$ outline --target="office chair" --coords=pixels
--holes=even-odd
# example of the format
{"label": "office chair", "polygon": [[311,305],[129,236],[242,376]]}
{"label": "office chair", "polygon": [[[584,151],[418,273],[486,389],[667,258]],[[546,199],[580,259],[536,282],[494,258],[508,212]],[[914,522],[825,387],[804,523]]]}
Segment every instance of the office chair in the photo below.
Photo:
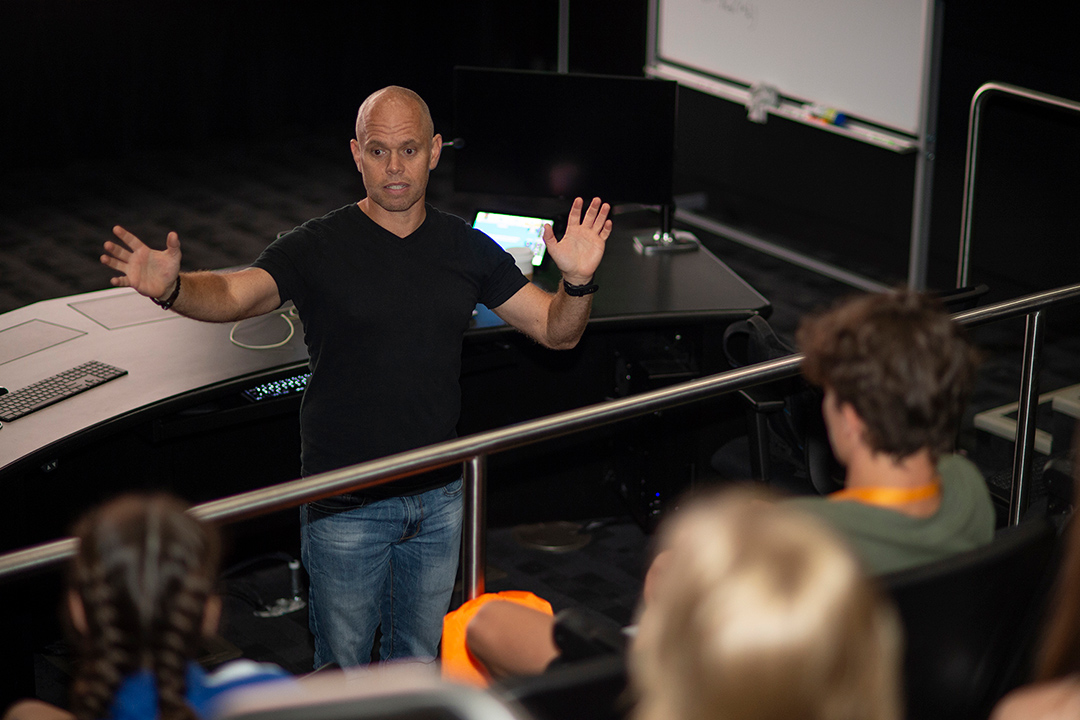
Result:
{"label": "office chair", "polygon": [[625,697],[627,678],[625,654],[620,652],[597,655],[586,659],[557,664],[538,676],[508,678],[492,686],[491,691],[502,699],[522,708],[535,720],[622,720],[629,709]]}
{"label": "office chair", "polygon": [[881,583],[894,600],[902,620],[906,637],[904,676],[907,717],[920,720],[984,720],[999,698],[1025,680],[1027,665],[1035,643],[1058,558],[1058,536],[1053,524],[1042,516],[999,531],[993,541],[986,546],[927,565],[882,576]]}
{"label": "office chair", "polygon": [[556,614],[553,638],[560,652],[559,659],[540,676],[506,678],[495,684],[492,690],[501,697],[524,709],[536,720],[621,720],[627,709],[622,698],[627,685],[625,661],[627,636],[617,622],[586,608],[565,608]]}
{"label": "office chair", "polygon": [[482,689],[442,681],[434,669],[428,665],[402,664],[352,671],[348,673],[331,671],[308,676],[297,683],[272,683],[239,690],[228,698],[225,707],[214,716],[219,720],[532,720],[525,711]]}
{"label": "office chair", "polygon": [[[738,395],[745,403],[746,411],[750,477],[798,494],[827,494],[842,487],[844,471],[832,454],[821,412],[822,392],[798,376],[738,391]],[[729,363],[734,369],[796,354],[795,349],[780,339],[764,318],[754,315],[747,319],[731,324],[723,335],[723,348]]]}

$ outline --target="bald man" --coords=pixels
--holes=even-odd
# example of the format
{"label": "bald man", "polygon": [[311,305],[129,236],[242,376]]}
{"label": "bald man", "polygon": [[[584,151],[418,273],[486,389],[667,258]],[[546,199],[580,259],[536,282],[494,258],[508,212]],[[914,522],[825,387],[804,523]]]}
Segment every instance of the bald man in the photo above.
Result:
{"label": "bald man", "polygon": [[[546,226],[543,240],[564,281],[554,294],[529,283],[509,256],[491,238],[425,203],[429,174],[438,164],[442,145],[425,102],[413,91],[393,85],[371,94],[360,106],[350,152],[366,187],[366,198],[308,222],[277,239],[246,269],[230,273],[180,272],[180,243],[176,232],[168,233],[165,250],[152,250],[124,228],[113,228],[118,241],[106,242],[102,262],[120,273],[111,283],[132,288],[164,308],[198,320],[230,322],[269,312],[292,300],[303,323],[312,369],[300,412],[303,475],[315,474],[454,438],[460,407],[461,344],[476,304],[483,303],[505,321],[549,349],[574,348],[584,330],[591,309],[592,280],[610,233],[609,206],[596,197],[586,208],[581,198],[574,200],[562,239]],[[437,656],[442,617],[450,603],[459,554],[462,512],[460,468],[450,467],[310,503],[301,509],[303,561],[310,577],[310,624],[315,640],[315,667],[332,662],[346,668],[370,661],[376,629],[381,627],[380,658],[433,660]]]}

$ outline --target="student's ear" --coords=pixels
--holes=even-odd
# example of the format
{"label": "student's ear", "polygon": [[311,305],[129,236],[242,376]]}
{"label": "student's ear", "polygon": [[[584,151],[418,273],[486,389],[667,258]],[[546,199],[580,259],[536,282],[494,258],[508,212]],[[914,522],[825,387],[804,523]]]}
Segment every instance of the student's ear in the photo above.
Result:
{"label": "student's ear", "polygon": [[206,599],[202,627],[202,634],[208,638],[216,634],[219,626],[222,609],[222,600],[216,595],[212,595]]}
{"label": "student's ear", "polygon": [[88,631],[88,624],[86,616],[85,607],[78,593],[73,590],[69,590],[67,594],[67,606],[69,617],[74,628],[80,635],[86,635]]}
{"label": "student's ear", "polygon": [[860,431],[865,428],[865,424],[860,416],[852,404],[846,402],[839,405],[839,410],[846,424],[853,429]]}
{"label": "student's ear", "polygon": [[851,403],[842,403],[838,409],[843,420],[843,424],[852,437],[856,439],[860,442],[865,442],[866,436],[866,425],[864,420]]}

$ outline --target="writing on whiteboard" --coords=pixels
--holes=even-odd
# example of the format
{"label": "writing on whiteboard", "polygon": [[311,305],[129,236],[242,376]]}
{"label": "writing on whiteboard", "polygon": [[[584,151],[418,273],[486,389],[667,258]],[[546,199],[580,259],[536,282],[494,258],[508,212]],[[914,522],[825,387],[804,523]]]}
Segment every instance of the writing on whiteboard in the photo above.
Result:
{"label": "writing on whiteboard", "polygon": [[745,22],[748,29],[754,29],[757,11],[753,3],[745,0],[701,0],[702,4],[707,5],[714,5],[722,12],[741,19]]}

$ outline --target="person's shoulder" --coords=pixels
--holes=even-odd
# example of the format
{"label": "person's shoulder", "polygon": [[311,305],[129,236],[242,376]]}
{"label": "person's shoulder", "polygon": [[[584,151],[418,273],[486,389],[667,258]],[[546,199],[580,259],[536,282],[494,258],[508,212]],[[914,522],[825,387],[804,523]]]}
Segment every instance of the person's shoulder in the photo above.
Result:
{"label": "person's shoulder", "polygon": [[331,211],[322,216],[308,220],[293,231],[306,231],[318,234],[344,226],[362,223],[367,217],[356,203],[350,203],[346,205]]}
{"label": "person's shoulder", "polygon": [[2,716],[3,720],[75,720],[75,716],[70,712],[52,704],[36,699],[22,699],[9,706]]}
{"label": "person's shoulder", "polygon": [[209,673],[205,672],[194,663],[189,665],[187,694],[189,703],[203,718],[217,715],[225,703],[236,693],[255,686],[278,687],[288,687],[295,682],[295,678],[278,665],[243,659],[226,662]]}
{"label": "person's shoulder", "polygon": [[503,259],[500,246],[489,236],[458,215],[440,210],[428,204],[426,221],[423,226],[428,233],[442,238],[456,252],[466,252],[469,257],[480,258],[482,262],[497,263]]}
{"label": "person's shoulder", "polygon": [[813,495],[799,495],[786,498],[781,501],[784,505],[826,520],[833,524],[847,520],[849,516],[848,508],[842,507],[846,505],[855,505],[855,503],[843,503],[830,501],[827,496]]}
{"label": "person's shoulder", "polygon": [[427,223],[433,228],[437,228],[444,231],[456,234],[468,234],[472,232],[480,232],[474,230],[469,222],[463,218],[452,213],[441,210],[429,203],[425,205]]}
{"label": "person's shoulder", "polygon": [[1023,687],[1008,694],[995,708],[989,720],[1070,720],[1080,717],[1080,681],[1075,676],[1059,680]]}
{"label": "person's shoulder", "polygon": [[938,462],[938,472],[941,479],[945,503],[952,505],[959,502],[965,505],[980,506],[984,513],[993,515],[992,499],[985,479],[979,468],[970,460],[960,455],[953,454],[942,456]]}
{"label": "person's shoulder", "polygon": [[206,675],[203,684],[207,687],[218,687],[233,686],[250,682],[291,677],[285,670],[276,664],[261,662],[245,659],[240,659],[225,663]]}
{"label": "person's shoulder", "polygon": [[976,465],[969,459],[959,454],[953,453],[943,455],[938,459],[937,468],[940,475],[945,479],[957,477],[967,480],[972,480],[977,479],[982,481],[983,477],[982,473]]}
{"label": "person's shoulder", "polygon": [[818,495],[793,495],[782,499],[781,502],[788,506],[804,509],[819,509],[828,506],[828,501],[826,497]]}
{"label": "person's shoulder", "polygon": [[849,537],[889,539],[902,536],[909,531],[912,525],[921,521],[889,508],[852,500],[833,501],[826,496],[801,497],[785,501],[791,503],[795,507],[817,516],[826,522],[834,529]]}
{"label": "person's shoulder", "polygon": [[813,513],[831,516],[846,516],[853,512],[857,513],[868,512],[872,514],[881,508],[863,503],[848,500],[834,501],[827,496],[815,495],[801,495],[788,498],[782,501],[787,505]]}
{"label": "person's shoulder", "polygon": [[361,223],[366,216],[356,203],[351,203],[336,209],[332,210],[321,216],[312,218],[295,227],[278,233],[277,241],[290,241],[323,235],[343,225]]}

